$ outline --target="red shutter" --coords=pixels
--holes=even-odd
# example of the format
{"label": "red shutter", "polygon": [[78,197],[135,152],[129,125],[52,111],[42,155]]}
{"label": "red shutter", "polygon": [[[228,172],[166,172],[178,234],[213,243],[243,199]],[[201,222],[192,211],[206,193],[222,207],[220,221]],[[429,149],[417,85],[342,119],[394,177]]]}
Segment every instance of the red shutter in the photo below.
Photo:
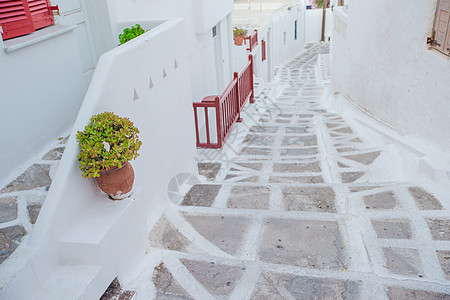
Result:
{"label": "red shutter", "polygon": [[31,14],[33,25],[34,23],[35,30],[54,24],[53,17],[53,15],[50,9],[50,6],[47,0],[28,0],[28,4]]}
{"label": "red shutter", "polygon": [[435,22],[435,39],[436,43],[435,48],[445,53],[450,53],[449,46],[449,36],[450,14],[450,0],[441,0],[437,9],[437,18]]}
{"label": "red shutter", "polygon": [[0,0],[0,25],[3,31],[2,36],[4,40],[30,33],[38,29],[54,24],[51,8],[47,0]]}
{"label": "red shutter", "polygon": [[34,27],[32,22],[30,13],[29,13],[26,0],[18,0],[14,1],[6,0],[0,0],[0,25],[2,28],[2,37],[4,40],[26,34],[34,31]]}
{"label": "red shutter", "polygon": [[261,44],[262,54],[262,61],[265,61],[266,59],[266,43],[263,39]]}

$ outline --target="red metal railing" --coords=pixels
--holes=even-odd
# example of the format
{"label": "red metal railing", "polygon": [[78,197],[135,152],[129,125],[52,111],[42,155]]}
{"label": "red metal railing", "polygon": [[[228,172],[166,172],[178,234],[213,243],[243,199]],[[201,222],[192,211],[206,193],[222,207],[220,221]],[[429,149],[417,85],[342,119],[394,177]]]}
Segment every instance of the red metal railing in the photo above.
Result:
{"label": "red metal railing", "polygon": [[[249,54],[249,60],[239,73],[235,72],[232,81],[220,96],[210,96],[206,97],[200,102],[193,103],[195,121],[196,137],[196,144],[198,148],[222,148],[228,135],[236,122],[241,122],[240,114],[247,101],[254,103],[253,65],[253,57]],[[199,116],[198,109],[204,109],[205,135],[206,141],[201,141],[199,123]],[[215,122],[212,122],[211,117],[215,117]],[[210,117],[210,110],[214,111]],[[210,127],[215,126],[215,130]]]}
{"label": "red metal railing", "polygon": [[247,39],[249,44],[247,50],[251,52],[254,47],[258,44],[258,39],[257,32],[258,34],[257,30],[253,30],[255,31],[249,36],[244,38],[245,40],[246,45],[247,43]]}

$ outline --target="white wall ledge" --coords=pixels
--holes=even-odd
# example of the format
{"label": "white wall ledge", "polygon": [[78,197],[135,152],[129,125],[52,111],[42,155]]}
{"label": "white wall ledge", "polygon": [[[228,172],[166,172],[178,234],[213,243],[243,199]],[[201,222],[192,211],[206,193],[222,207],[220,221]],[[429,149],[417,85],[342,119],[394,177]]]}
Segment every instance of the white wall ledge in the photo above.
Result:
{"label": "white wall ledge", "polygon": [[27,35],[19,37],[9,40],[3,41],[4,47],[4,52],[10,53],[17,50],[43,41],[60,35],[64,34],[73,30],[78,26],[74,25],[54,25],[39,30]]}

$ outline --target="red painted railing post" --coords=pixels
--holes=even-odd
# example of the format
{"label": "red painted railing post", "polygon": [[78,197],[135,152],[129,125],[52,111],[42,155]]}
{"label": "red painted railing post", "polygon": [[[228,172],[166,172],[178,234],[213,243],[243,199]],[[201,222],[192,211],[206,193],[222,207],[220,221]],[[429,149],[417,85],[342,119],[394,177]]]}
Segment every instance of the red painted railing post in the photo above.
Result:
{"label": "red painted railing post", "polygon": [[222,148],[223,147],[223,143],[222,126],[222,111],[221,107],[220,98],[221,97],[217,96],[215,98],[216,122],[217,136],[217,140],[218,148]]}
{"label": "red painted railing post", "polygon": [[253,56],[251,55],[249,55],[250,65],[250,78],[251,90],[250,103],[254,103],[255,102],[254,97],[254,81],[253,74],[254,70],[253,61]]}
{"label": "red painted railing post", "polygon": [[238,122],[242,122],[242,119],[240,115],[241,107],[241,88],[239,81],[239,76],[238,72],[234,72],[234,80],[236,80],[236,89],[235,87],[236,93],[236,105],[238,112],[238,117],[236,121]]}

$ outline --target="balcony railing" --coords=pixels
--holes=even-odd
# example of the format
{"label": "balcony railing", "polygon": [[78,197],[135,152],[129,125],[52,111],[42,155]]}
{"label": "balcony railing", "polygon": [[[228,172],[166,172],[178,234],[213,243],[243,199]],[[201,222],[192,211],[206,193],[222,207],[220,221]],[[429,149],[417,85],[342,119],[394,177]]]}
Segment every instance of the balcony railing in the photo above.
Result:
{"label": "balcony railing", "polygon": [[247,50],[251,52],[253,49],[258,43],[258,34],[257,30],[253,30],[255,31],[250,35],[251,36],[245,37],[246,46],[248,42],[248,46]]}
{"label": "balcony railing", "polygon": [[[253,58],[250,54],[248,63],[244,66],[240,72],[235,72],[234,77],[232,81],[221,95],[211,96],[206,97],[200,102],[193,103],[194,111],[196,135],[196,142],[197,148],[222,148],[228,135],[236,122],[242,122],[240,114],[248,100],[252,103],[254,102],[253,67]],[[206,141],[201,141],[198,108],[203,108],[204,112],[204,119],[205,129],[201,131],[206,134]],[[211,120],[215,117],[215,122]]]}

